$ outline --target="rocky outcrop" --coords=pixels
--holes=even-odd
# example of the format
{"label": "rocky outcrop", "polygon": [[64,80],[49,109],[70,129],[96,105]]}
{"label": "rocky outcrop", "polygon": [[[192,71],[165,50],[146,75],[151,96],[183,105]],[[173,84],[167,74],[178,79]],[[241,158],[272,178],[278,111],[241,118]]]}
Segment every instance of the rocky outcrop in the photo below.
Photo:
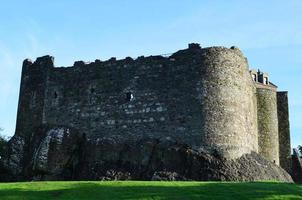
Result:
{"label": "rocky outcrop", "polygon": [[302,160],[299,153],[297,149],[293,149],[292,162],[291,161],[292,167],[291,172],[290,172],[292,176],[294,181],[297,183],[302,183]]}
{"label": "rocky outcrop", "polygon": [[2,162],[5,168],[11,169],[10,170],[13,175],[14,174],[19,174],[21,173],[23,168],[22,164],[24,157],[24,152],[25,142],[24,138],[18,135],[16,135],[12,137],[9,142],[8,145],[10,147],[8,152],[7,153],[7,158]]}
{"label": "rocky outcrop", "polygon": [[[30,143],[34,145],[26,151],[24,155],[31,159],[24,160],[23,178],[27,180],[211,180],[234,181],[277,180],[285,182],[292,182],[291,178],[284,170],[273,163],[268,161],[256,153],[246,154],[237,159],[230,160],[220,157],[220,154],[210,153],[202,149],[192,149],[187,145],[171,139],[170,137],[154,139],[148,138],[125,139],[121,137],[85,138],[85,136],[70,128],[63,127],[45,128],[40,128]],[[14,169],[14,165],[12,165],[12,173],[18,172],[19,168]],[[18,155],[10,155],[13,157],[18,157]]]}
{"label": "rocky outcrop", "polygon": [[82,145],[83,135],[79,134],[74,130],[64,127],[56,127],[52,128],[46,127],[39,127],[32,136],[30,141],[26,142],[31,145],[26,145],[20,136],[14,136],[9,143],[9,151],[7,154],[6,158],[2,159],[6,176],[9,174],[11,180],[15,181],[26,180],[56,180],[73,179],[74,177],[72,173],[80,158]]}
{"label": "rocky outcrop", "polygon": [[[291,177],[283,169],[272,163],[255,153],[246,154],[235,160],[227,160],[216,155],[211,154],[201,149],[192,149],[188,146],[169,139],[170,138],[152,139],[143,138],[137,141],[129,141],[123,144],[119,144],[115,138],[103,138],[97,143],[90,143],[90,151],[85,152],[88,154],[86,158],[94,158],[86,160],[83,171],[80,175],[81,179],[92,179],[96,180],[109,178],[105,175],[110,171],[114,170],[118,176],[112,179],[119,179],[119,177],[124,177],[121,179],[156,180],[211,180],[234,181],[276,180],[287,182],[292,182]],[[92,152],[97,152],[94,156],[90,156]]]}
{"label": "rocky outcrop", "polygon": [[73,170],[78,162],[80,158],[81,152],[79,152],[81,147],[82,135],[77,134],[77,132],[69,128],[58,127],[56,128],[52,128],[47,131],[45,136],[38,142],[33,152],[32,157],[32,161],[30,164],[31,170],[30,170],[34,179],[58,180],[67,178],[68,179],[73,179]]}

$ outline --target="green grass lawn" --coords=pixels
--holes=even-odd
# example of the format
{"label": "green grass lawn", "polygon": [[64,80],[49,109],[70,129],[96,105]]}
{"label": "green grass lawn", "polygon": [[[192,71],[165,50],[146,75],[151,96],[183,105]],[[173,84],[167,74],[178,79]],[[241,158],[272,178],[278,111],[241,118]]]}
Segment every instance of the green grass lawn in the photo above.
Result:
{"label": "green grass lawn", "polygon": [[239,183],[209,182],[158,182],[124,181],[116,181],[114,182],[37,182],[15,183],[0,183],[0,200],[50,200],[54,199],[71,200],[103,200],[124,199],[128,200],[137,199],[174,199],[172,200],[201,199],[209,200],[213,199],[234,200],[238,199],[242,200],[257,199],[291,199],[295,200],[302,199],[302,185],[288,184],[273,182]]}

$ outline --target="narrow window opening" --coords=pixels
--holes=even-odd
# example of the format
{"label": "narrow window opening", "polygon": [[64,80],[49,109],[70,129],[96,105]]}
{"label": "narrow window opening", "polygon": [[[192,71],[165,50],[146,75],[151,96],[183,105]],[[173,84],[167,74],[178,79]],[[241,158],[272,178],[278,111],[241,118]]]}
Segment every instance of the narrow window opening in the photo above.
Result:
{"label": "narrow window opening", "polygon": [[257,78],[256,74],[253,74],[253,79],[256,83],[257,82]]}
{"label": "narrow window opening", "polygon": [[269,84],[268,79],[266,76],[264,79],[266,85],[268,85]]}
{"label": "narrow window opening", "polygon": [[57,92],[54,92],[54,99],[57,99],[58,97],[58,96]]}
{"label": "narrow window opening", "polygon": [[91,88],[90,91],[91,94],[94,94],[95,92],[95,88]]}

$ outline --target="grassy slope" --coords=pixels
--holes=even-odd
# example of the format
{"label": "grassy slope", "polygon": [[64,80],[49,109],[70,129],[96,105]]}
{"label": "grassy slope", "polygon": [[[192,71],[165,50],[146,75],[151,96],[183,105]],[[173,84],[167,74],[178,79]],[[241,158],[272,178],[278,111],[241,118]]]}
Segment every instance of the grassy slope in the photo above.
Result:
{"label": "grassy slope", "polygon": [[134,199],[178,199],[183,200],[190,199],[205,199],[209,200],[214,199],[230,199],[234,200],[239,199],[243,199],[247,200],[252,199],[294,199],[292,200],[302,199],[302,185],[263,182],[253,183],[230,183],[208,182],[126,182],[40,182],[18,183],[0,183],[0,200],[50,200],[54,199],[75,200],[86,200],[125,199],[129,200]]}

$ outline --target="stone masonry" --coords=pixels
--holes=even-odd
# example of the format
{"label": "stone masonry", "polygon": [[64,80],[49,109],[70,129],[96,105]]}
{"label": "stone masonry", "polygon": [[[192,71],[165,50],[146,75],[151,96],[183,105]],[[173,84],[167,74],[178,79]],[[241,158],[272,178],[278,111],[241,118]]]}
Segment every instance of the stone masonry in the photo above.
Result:
{"label": "stone masonry", "polygon": [[[287,168],[285,160],[289,158],[289,132],[287,96],[282,93],[277,93],[277,87],[269,81],[267,74],[250,70],[247,61],[240,49],[233,47],[229,48],[221,47],[200,48],[199,44],[190,44],[188,49],[181,50],[168,57],[160,56],[139,57],[135,59],[128,57],[122,60],[112,58],[106,61],[95,60],[89,64],[79,60],[70,67],[54,67],[54,57],[48,56],[40,57],[34,62],[26,59],[23,63],[16,131],[10,143],[10,149],[4,162],[7,167],[13,166],[12,175],[18,179],[44,179],[48,180],[69,179],[98,179],[112,177],[119,179],[150,179],[161,175],[180,179],[213,180],[253,180],[256,176],[249,172],[234,175],[236,167],[245,166],[239,162],[249,163],[258,170],[258,179],[275,179],[291,181],[285,171],[278,167],[280,159],[281,167]],[[259,176],[262,167],[252,163],[266,163],[265,166],[271,166],[271,172]],[[177,167],[170,165],[183,159],[191,162],[187,166]],[[194,165],[194,159],[200,160],[201,164]],[[193,170],[197,170],[200,175],[194,175]],[[288,142],[284,146],[280,140]],[[221,175],[223,167],[225,175]],[[214,166],[222,168],[216,170]]]}

